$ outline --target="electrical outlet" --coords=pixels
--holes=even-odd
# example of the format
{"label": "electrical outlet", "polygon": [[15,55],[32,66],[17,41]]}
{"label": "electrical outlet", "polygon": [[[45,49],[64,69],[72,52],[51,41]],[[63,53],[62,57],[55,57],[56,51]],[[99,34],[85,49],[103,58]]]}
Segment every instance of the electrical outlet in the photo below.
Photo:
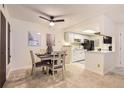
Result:
{"label": "electrical outlet", "polygon": [[100,65],[100,64],[98,64],[97,66],[99,69]]}

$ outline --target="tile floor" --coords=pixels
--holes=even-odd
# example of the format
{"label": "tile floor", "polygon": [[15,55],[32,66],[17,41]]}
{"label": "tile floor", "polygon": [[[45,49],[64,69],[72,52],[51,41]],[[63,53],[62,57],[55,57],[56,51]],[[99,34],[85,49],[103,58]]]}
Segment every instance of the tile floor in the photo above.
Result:
{"label": "tile floor", "polygon": [[54,81],[50,75],[44,75],[39,69],[36,74],[32,76],[30,74],[30,69],[25,70],[21,70],[17,71],[11,73],[9,78],[6,82],[3,87],[6,88],[115,88],[123,88],[124,86],[124,68],[117,68],[115,69],[111,72],[104,76],[99,75],[89,71],[85,70],[83,64],[78,64],[74,63],[66,66],[65,79],[63,80],[61,80],[61,76],[57,74],[57,79],[55,80]]}

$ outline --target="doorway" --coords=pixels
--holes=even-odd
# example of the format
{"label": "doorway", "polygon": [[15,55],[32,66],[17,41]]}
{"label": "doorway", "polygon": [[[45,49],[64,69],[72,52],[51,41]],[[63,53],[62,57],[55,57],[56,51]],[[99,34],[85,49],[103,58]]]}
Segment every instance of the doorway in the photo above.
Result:
{"label": "doorway", "polygon": [[2,12],[0,10],[0,87],[2,87],[6,80],[6,19]]}

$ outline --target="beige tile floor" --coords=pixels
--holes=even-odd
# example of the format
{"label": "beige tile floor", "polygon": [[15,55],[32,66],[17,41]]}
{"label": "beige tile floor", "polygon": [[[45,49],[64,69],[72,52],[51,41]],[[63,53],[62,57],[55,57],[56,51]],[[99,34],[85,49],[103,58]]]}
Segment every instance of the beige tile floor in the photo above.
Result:
{"label": "beige tile floor", "polygon": [[30,69],[25,70],[21,70],[17,71],[11,73],[9,78],[6,82],[3,87],[6,88],[104,88],[115,88],[113,87],[119,88],[123,88],[124,86],[124,68],[117,68],[115,69],[111,72],[104,76],[99,75],[89,71],[85,70],[83,64],[78,64],[74,63],[66,66],[65,79],[63,80],[62,81],[60,75],[57,74],[56,79],[57,80],[53,80],[51,76],[50,75],[46,75],[42,74],[41,70],[38,70],[36,74],[32,76],[30,74]]}

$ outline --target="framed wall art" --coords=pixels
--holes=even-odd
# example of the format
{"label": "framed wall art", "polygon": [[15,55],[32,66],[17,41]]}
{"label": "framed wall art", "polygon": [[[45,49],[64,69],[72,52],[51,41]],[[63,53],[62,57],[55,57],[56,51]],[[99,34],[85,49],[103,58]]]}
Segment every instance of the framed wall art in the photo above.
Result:
{"label": "framed wall art", "polygon": [[28,46],[40,46],[41,44],[41,34],[39,33],[32,32],[28,32]]}

